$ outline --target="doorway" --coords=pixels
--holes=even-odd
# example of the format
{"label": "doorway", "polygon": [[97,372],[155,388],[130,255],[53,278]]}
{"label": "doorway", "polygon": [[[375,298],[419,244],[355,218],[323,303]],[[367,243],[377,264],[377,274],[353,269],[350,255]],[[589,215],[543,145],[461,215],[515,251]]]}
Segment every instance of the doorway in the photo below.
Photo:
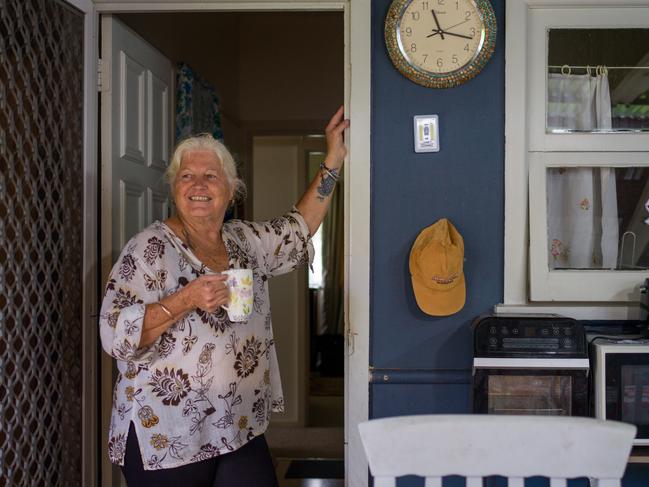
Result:
{"label": "doorway", "polygon": [[[283,305],[277,314],[273,311],[274,323],[280,323],[275,332],[280,364],[299,363],[303,366],[282,373],[283,382],[289,381],[288,391],[285,388],[285,402],[291,413],[277,416],[266,434],[276,456],[284,461],[278,474],[291,478],[312,468],[313,475],[327,475],[331,480],[330,486],[336,485],[336,479],[342,486],[344,447],[344,348],[343,287],[344,217],[343,204],[344,178],[339,181],[327,216],[312,239],[315,255],[309,271],[278,277],[270,282],[271,300],[275,297],[279,302],[292,303],[294,307]],[[326,155],[326,144],[323,136],[294,136],[254,136],[253,141],[253,171],[255,184],[254,213],[263,220],[289,205],[305,190],[306,186],[318,173]],[[305,461],[316,457],[320,462]],[[281,166],[281,175],[278,179],[277,171]]]}
{"label": "doorway", "polygon": [[[235,216],[248,219],[258,219],[255,203],[261,185],[257,183],[253,161],[250,157],[255,138],[260,134],[295,134],[299,137],[321,134],[329,116],[344,98],[344,75],[343,12],[302,13],[298,12],[271,13],[247,12],[211,12],[207,13],[173,13],[121,14],[114,16],[131,28],[169,59],[174,66],[183,61],[201,79],[215,87],[218,94],[220,122],[224,140],[238,159],[242,174],[248,184],[250,196],[246,202],[236,209]],[[303,395],[309,391],[301,377],[309,377],[306,369],[288,381],[295,394],[295,407],[273,422],[289,428],[308,428],[307,415],[303,409],[308,400]],[[282,363],[280,343],[280,368],[285,389],[287,381],[284,370],[291,373],[294,365],[308,369],[308,358],[302,360],[299,347],[292,347],[292,353],[287,354],[289,365]],[[296,304],[294,312],[298,324],[309,330],[307,307]],[[269,433],[271,449],[286,452],[285,438],[304,438],[304,434],[295,431],[288,435],[279,435],[281,445],[274,444]],[[342,423],[339,427],[340,457],[343,451]],[[297,174],[302,178],[308,169],[300,166]],[[307,292],[305,287],[302,294],[307,304]],[[316,451],[307,455],[323,456]],[[332,45],[332,39],[338,39],[338,45]],[[307,282],[304,274],[300,280]],[[285,336],[292,337],[290,330]]]}

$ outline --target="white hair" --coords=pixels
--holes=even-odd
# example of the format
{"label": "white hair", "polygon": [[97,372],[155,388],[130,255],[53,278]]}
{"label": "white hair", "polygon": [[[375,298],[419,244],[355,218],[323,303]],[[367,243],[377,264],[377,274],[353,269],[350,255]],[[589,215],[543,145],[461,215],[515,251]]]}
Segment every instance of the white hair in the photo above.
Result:
{"label": "white hair", "polygon": [[242,179],[238,178],[236,164],[232,155],[225,145],[217,140],[210,133],[204,133],[186,138],[179,143],[175,148],[169,165],[165,173],[165,179],[173,188],[177,174],[180,169],[182,158],[186,153],[200,151],[207,151],[213,153],[221,163],[222,168],[230,187],[233,191],[233,195],[235,200],[243,199],[246,194],[246,186]]}

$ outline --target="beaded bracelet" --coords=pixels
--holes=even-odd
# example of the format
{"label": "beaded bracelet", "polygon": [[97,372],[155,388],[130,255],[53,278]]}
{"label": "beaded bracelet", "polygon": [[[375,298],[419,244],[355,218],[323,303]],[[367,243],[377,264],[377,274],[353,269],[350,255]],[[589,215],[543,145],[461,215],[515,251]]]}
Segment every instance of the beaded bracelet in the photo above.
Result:
{"label": "beaded bracelet", "polygon": [[339,176],[336,169],[330,169],[323,163],[325,162],[321,162],[320,165],[320,169],[323,171],[333,179],[335,180],[333,181],[338,181],[339,177]]}
{"label": "beaded bracelet", "polygon": [[174,317],[170,310],[164,305],[160,302],[156,303],[160,306],[164,313],[165,312],[169,317],[169,318],[173,320],[174,318]]}

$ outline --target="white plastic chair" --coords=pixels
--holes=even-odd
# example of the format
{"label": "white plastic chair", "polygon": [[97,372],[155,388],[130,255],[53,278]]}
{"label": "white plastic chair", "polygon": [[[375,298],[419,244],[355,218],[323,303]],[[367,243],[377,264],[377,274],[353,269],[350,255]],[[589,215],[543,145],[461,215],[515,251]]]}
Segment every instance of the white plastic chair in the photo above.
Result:
{"label": "white plastic chair", "polygon": [[367,421],[359,425],[360,434],[367,456],[375,487],[392,487],[396,485],[396,478],[405,475],[415,475],[426,478],[425,487],[441,487],[443,476],[458,475],[466,477],[466,487],[482,487],[482,478],[495,475],[508,477],[508,487],[524,487],[524,477],[541,476],[551,478],[550,487],[566,487],[568,478],[591,477],[591,485],[599,487],[620,487],[636,431],[635,426],[619,422],[598,420],[590,418],[540,416],[468,415],[427,415],[394,417]]}

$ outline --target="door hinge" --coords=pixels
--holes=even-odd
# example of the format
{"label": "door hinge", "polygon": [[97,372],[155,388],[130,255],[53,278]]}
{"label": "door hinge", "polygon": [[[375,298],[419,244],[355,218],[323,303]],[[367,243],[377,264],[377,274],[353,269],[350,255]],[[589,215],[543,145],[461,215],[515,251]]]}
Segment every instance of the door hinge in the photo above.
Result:
{"label": "door hinge", "polygon": [[108,61],[103,59],[98,59],[97,68],[97,89],[101,92],[105,92],[110,90],[110,65]]}

